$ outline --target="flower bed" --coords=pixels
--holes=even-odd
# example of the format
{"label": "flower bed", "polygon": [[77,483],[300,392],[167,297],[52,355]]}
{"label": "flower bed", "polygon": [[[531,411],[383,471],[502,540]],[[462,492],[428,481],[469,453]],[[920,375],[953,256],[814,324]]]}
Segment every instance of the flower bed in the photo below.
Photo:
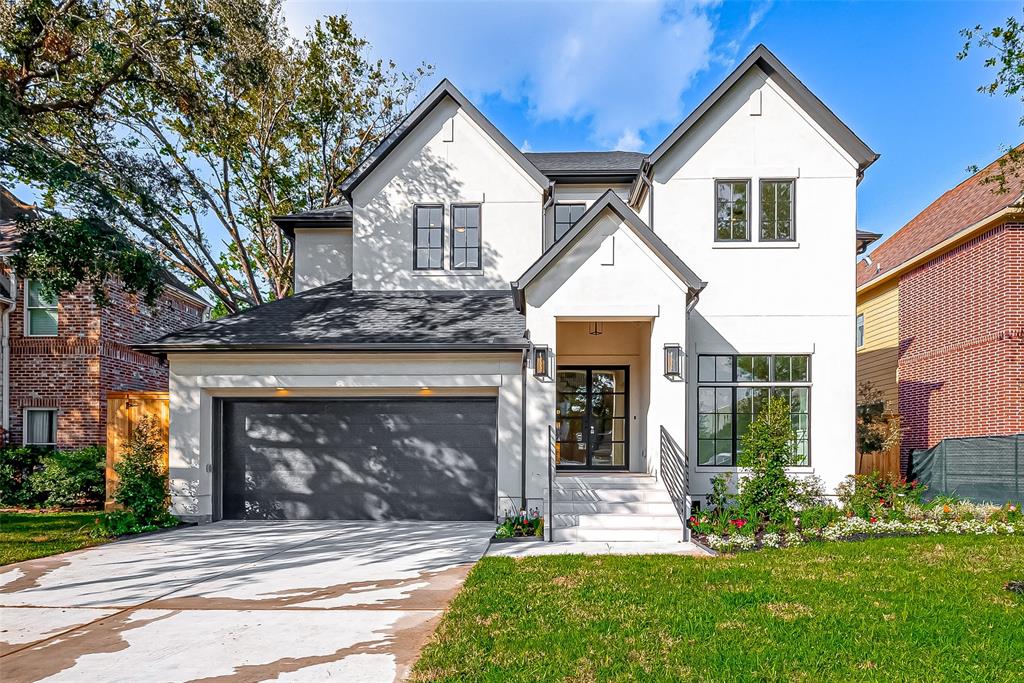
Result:
{"label": "flower bed", "polygon": [[[849,498],[850,488],[844,495],[844,511],[835,506],[825,505],[795,512],[791,521],[777,527],[756,527],[741,517],[730,517],[729,510],[692,515],[689,524],[696,540],[715,550],[723,551],[748,550],[799,545],[809,541],[852,541],[875,537],[937,534],[1002,535],[1024,534],[1024,517],[1018,504],[1008,504],[1000,506],[941,498],[927,503],[919,503],[919,495],[909,496],[913,502],[901,498],[901,494],[881,496],[869,506],[867,517],[852,514],[857,505]],[[921,491],[917,484],[897,483],[896,488],[906,487],[911,490]]]}
{"label": "flower bed", "polygon": [[538,509],[532,509],[528,512],[524,510],[516,514],[507,514],[495,530],[494,540],[509,540],[517,538],[542,538],[544,534],[544,521]]}

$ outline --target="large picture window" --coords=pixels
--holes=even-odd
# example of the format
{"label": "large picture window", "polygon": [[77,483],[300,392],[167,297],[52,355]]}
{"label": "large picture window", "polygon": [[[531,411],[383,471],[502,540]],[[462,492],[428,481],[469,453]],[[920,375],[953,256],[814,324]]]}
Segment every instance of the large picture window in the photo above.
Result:
{"label": "large picture window", "polygon": [[27,335],[32,336],[58,336],[58,306],[56,298],[46,295],[37,281],[29,280],[26,287],[26,319]]}
{"label": "large picture window", "polygon": [[416,205],[414,209],[414,269],[443,269],[444,249],[444,209],[442,205]]}
{"label": "large picture window", "polygon": [[481,206],[475,205],[452,205],[451,269],[481,269],[481,225],[480,220]]}
{"label": "large picture window", "polygon": [[749,225],[750,223],[749,208],[750,180],[718,180],[715,185],[716,189],[716,230],[715,237],[716,241],[750,241]]}
{"label": "large picture window", "polygon": [[584,204],[579,204],[557,203],[554,208],[554,237],[556,241],[562,238],[580,218],[583,214],[586,208]]}
{"label": "large picture window", "polygon": [[795,436],[794,447],[801,465],[809,465],[810,355],[763,354],[759,355],[699,355],[698,360],[698,466],[735,466],[742,447],[742,441],[752,423],[769,397],[778,396],[788,401]]}
{"label": "large picture window", "polygon": [[760,185],[760,241],[793,241],[795,237],[794,210],[794,192],[795,184],[793,180],[761,180]]}

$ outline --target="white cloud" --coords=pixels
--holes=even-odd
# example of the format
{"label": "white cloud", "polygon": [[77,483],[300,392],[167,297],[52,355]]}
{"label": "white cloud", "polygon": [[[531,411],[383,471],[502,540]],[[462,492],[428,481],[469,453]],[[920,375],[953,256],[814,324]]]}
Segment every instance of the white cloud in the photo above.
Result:
{"label": "white cloud", "polygon": [[682,96],[696,74],[710,64],[715,37],[717,0],[578,2],[413,2],[409,0],[380,2],[339,2],[291,0],[285,4],[285,14],[292,32],[300,35],[317,16],[334,13],[348,13],[358,33],[368,38],[377,54],[394,60],[405,69],[425,61],[435,64],[438,77],[448,77],[471,98],[496,94],[513,103],[526,102],[528,115],[537,122],[570,121],[586,126],[595,145],[637,149],[657,140],[645,140],[645,131],[661,124],[679,122],[682,114]]}

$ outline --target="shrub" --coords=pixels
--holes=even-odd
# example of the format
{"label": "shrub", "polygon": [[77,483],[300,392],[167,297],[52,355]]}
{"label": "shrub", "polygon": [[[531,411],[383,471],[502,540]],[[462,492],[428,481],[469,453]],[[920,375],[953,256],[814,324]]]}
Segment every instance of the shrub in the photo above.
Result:
{"label": "shrub", "polygon": [[141,526],[170,524],[168,478],[162,466],[163,446],[157,436],[155,422],[147,416],[132,430],[121,454],[121,458],[113,467],[119,479],[114,492],[114,500],[132,514]]}
{"label": "shrub", "polygon": [[866,518],[874,517],[887,519],[894,516],[899,517],[905,515],[908,506],[920,506],[925,487],[920,485],[916,481],[908,482],[895,474],[882,474],[875,472],[870,474],[850,475],[837,489],[837,495],[848,515]]}
{"label": "shrub", "polygon": [[795,485],[785,470],[798,462],[794,447],[794,436],[789,402],[780,397],[771,397],[763,404],[762,409],[743,438],[740,465],[750,469],[749,475],[742,478],[739,496],[740,507],[748,514],[764,522],[783,524],[792,518],[790,504]]}
{"label": "shrub", "polygon": [[104,495],[105,473],[105,449],[98,445],[79,449],[51,451],[44,454],[41,459],[41,467],[30,475],[28,483],[36,498],[49,507],[97,506],[102,500]]}
{"label": "shrub", "polygon": [[529,514],[525,511],[515,514],[507,515],[503,521],[496,527],[495,537],[499,539],[515,537],[543,537],[544,531],[544,521],[540,514],[539,509],[532,509]]}
{"label": "shrub", "polygon": [[719,510],[725,510],[732,507],[735,497],[732,491],[732,472],[723,472],[711,478],[712,493],[707,494],[707,503],[713,508]]}
{"label": "shrub", "polygon": [[822,505],[805,508],[799,512],[799,523],[801,528],[807,530],[818,530],[823,529],[829,525],[842,519],[842,511],[833,505]]}
{"label": "shrub", "polygon": [[29,482],[31,477],[41,466],[41,459],[47,450],[34,447],[26,446],[0,449],[0,506],[7,507],[33,507],[41,504],[45,498],[31,488]]}

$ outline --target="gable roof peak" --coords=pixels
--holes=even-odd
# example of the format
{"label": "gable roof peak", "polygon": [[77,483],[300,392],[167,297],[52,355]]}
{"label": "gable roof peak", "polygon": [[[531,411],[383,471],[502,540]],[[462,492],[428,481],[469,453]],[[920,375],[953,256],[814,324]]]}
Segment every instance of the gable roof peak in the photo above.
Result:
{"label": "gable roof peak", "polygon": [[350,202],[353,191],[398,145],[439,104],[447,98],[452,99],[481,128],[489,135],[507,155],[523,169],[525,173],[541,187],[546,189],[549,179],[481,112],[448,78],[443,78],[428,94],[378,145],[345,179],[341,185],[342,192]]}
{"label": "gable roof peak", "polygon": [[752,68],[758,68],[767,75],[774,78],[781,88],[831,136],[857,163],[858,173],[860,174],[880,157],[844,123],[771,52],[764,44],[760,42],[729,75],[648,157],[648,165],[653,165],[690,131],[704,115]]}

